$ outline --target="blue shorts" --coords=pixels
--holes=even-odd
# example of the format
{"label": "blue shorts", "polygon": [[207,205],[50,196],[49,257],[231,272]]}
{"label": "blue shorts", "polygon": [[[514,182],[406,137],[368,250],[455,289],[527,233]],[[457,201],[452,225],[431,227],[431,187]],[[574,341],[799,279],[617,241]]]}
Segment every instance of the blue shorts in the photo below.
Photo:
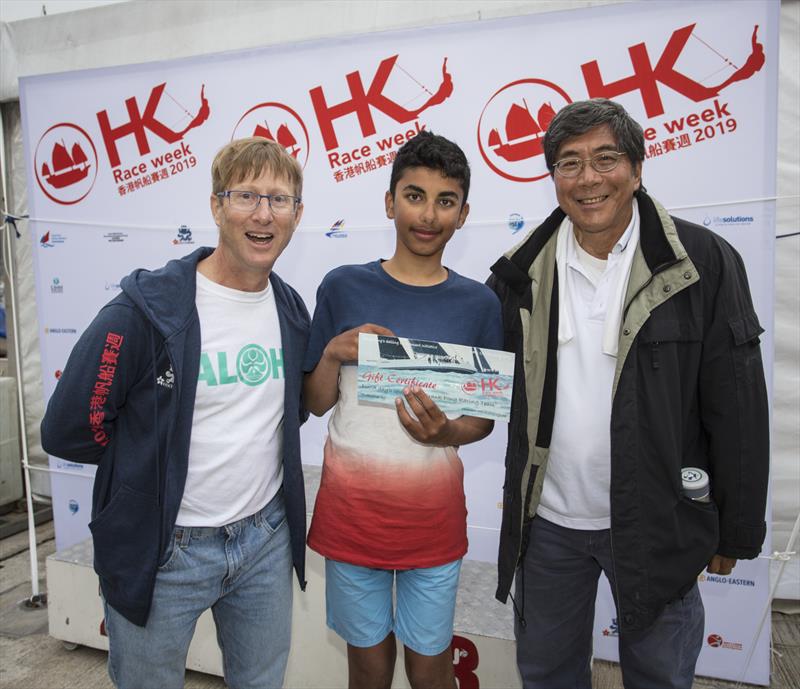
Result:
{"label": "blue shorts", "polygon": [[[363,567],[326,559],[326,605],[328,626],[352,646],[366,648],[381,643],[391,631],[405,646],[422,655],[431,656],[437,655],[449,648],[452,642],[454,616],[461,560],[436,567],[394,571]],[[393,612],[393,584],[396,577],[396,611]]]}

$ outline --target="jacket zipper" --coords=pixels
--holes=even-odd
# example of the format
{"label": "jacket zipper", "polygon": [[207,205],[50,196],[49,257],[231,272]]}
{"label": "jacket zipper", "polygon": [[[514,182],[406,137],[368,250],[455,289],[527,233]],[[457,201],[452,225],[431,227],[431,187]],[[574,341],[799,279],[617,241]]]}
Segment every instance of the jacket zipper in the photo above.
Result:
{"label": "jacket zipper", "polygon": [[[609,528],[609,541],[611,556],[611,560],[617,603],[618,624],[625,623],[616,567],[616,560],[614,552],[614,545],[613,528]],[[655,268],[646,282],[637,290],[624,310],[622,319],[623,323],[630,307],[636,299],[652,282],[657,275],[671,267],[680,263],[682,259],[675,259],[675,260],[663,263]],[[656,369],[658,365],[656,356],[658,343],[653,343],[653,365]]]}

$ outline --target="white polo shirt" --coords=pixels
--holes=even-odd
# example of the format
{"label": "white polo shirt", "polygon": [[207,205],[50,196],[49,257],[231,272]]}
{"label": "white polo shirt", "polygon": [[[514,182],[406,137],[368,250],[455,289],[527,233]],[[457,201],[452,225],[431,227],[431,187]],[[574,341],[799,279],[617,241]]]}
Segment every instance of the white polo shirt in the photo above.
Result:
{"label": "white polo shirt", "polygon": [[634,200],[632,220],[606,260],[595,258],[583,250],[576,240],[571,222],[567,218],[559,231],[557,258],[559,277],[559,324],[558,373],[554,422],[548,463],[537,514],[554,523],[571,529],[596,530],[610,528],[610,435],[611,393],[616,365],[616,343],[632,260],[638,241],[638,208]]}

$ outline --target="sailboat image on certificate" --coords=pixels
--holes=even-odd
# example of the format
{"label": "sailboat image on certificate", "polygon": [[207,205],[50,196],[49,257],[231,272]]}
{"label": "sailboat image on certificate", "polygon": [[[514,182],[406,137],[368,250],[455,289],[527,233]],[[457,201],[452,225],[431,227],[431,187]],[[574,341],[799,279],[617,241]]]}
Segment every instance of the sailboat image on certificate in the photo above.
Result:
{"label": "sailboat image on certificate", "polygon": [[360,333],[359,338],[358,383],[358,402],[394,407],[395,399],[408,387],[419,387],[448,415],[469,415],[502,420],[508,420],[514,369],[514,354],[474,346],[460,345],[419,339]]}
{"label": "sailboat image on certificate", "polygon": [[[395,370],[422,370],[471,374],[478,372],[483,373],[497,373],[498,371],[490,366],[485,355],[479,347],[460,347],[432,341],[409,338],[402,338],[377,335],[378,351],[380,361]],[[469,350],[469,355],[455,351],[457,347],[463,350]]]}

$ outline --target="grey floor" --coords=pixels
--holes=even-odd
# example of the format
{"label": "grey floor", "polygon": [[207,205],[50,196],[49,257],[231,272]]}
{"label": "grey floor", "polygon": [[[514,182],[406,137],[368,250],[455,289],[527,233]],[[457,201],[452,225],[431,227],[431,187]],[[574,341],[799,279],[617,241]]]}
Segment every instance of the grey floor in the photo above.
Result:
{"label": "grey floor", "polygon": [[[19,604],[31,595],[27,531],[0,540],[0,689],[113,689],[105,670],[106,652],[82,647],[68,651],[61,642],[47,636],[47,610],[23,610]],[[800,685],[800,614],[790,615],[773,612],[773,676],[771,686],[776,689],[797,689]],[[622,689],[619,667],[612,663],[595,660],[593,689]],[[38,556],[41,579],[40,590],[47,591],[44,578],[45,558],[55,550],[52,521],[37,527]],[[187,689],[223,689],[225,685],[220,678],[195,672],[187,672]],[[694,682],[694,689],[749,687],[719,680],[699,678]],[[334,686],[319,689],[340,689]],[[503,689],[485,687],[481,689]]]}

